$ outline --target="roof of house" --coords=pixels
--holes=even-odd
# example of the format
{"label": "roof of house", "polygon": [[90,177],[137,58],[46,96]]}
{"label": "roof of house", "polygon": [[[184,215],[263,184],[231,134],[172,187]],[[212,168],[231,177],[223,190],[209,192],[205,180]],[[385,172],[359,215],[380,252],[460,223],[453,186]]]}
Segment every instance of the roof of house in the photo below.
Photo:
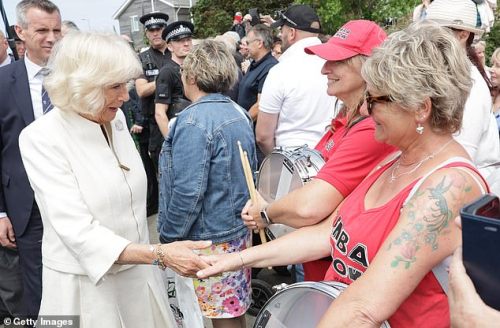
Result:
{"label": "roof of house", "polygon": [[[169,0],[171,1],[163,0],[157,0],[171,7],[176,8],[190,8],[190,3],[194,1],[186,0]],[[123,13],[135,0],[126,0],[120,7],[113,15],[112,18],[114,19],[118,19]]]}

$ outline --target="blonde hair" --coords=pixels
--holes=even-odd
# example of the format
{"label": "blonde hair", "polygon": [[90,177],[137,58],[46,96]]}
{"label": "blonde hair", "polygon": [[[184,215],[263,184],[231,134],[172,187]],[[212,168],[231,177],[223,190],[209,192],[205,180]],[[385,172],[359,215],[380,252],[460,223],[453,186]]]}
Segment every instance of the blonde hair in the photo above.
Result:
{"label": "blonde hair", "polygon": [[432,105],[430,120],[430,125],[434,132],[441,133],[453,133],[460,129],[462,121],[464,106],[472,86],[472,81],[470,73],[471,63],[468,59],[466,54],[448,29],[439,26],[435,23],[426,21],[412,24],[404,30],[393,33],[379,48],[374,50],[373,54],[362,67],[362,76],[377,93],[390,96],[392,100],[408,111],[415,111],[422,106],[426,99],[430,98]]}
{"label": "blonde hair", "polygon": [[137,56],[124,39],[117,35],[100,33],[89,33],[81,32],[68,34],[56,44],[48,61],[49,74],[44,81],[44,86],[49,94],[53,104],[62,110],[70,110],[80,113],[97,114],[105,104],[104,88],[117,83],[125,83],[139,76],[143,71]]}
{"label": "blonde hair", "polygon": [[222,93],[230,90],[237,80],[238,76],[238,70],[236,62],[233,56],[228,49],[226,45],[222,42],[214,40],[204,40],[193,48],[193,51],[185,58],[182,66],[184,77],[191,77],[195,79],[197,87],[202,91],[208,93]]}
{"label": "blonde hair", "polygon": [[491,63],[493,66],[493,61],[495,60],[499,62],[500,62],[500,47],[498,48],[496,48],[493,53],[491,57]]}

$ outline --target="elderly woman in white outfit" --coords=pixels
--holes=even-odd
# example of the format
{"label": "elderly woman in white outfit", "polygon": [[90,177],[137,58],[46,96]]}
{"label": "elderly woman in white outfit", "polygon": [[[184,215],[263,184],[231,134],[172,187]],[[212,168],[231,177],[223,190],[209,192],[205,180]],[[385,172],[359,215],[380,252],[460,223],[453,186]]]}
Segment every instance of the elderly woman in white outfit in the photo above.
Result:
{"label": "elderly woman in white outfit", "polygon": [[165,290],[157,266],[137,264],[156,264],[162,268],[168,266],[185,275],[193,275],[196,270],[206,266],[191,250],[208,246],[206,242],[184,242],[150,246],[146,218],[146,177],[141,160],[128,131],[124,115],[119,108],[128,98],[127,82],[141,74],[141,66],[129,45],[118,36],[101,34],[71,33],[57,44],[49,61],[50,74],[45,78],[45,86],[55,108],[23,130],[20,139],[21,155],[42,216],[44,230],[42,246],[43,260],[43,289],[40,315],[80,315],[80,327],[173,327],[174,323],[169,308]]}

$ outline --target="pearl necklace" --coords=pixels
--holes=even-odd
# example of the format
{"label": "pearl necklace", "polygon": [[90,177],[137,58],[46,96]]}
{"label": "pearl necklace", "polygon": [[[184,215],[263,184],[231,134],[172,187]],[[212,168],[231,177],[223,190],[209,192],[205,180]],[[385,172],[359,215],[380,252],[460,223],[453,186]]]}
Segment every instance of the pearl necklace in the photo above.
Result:
{"label": "pearl necklace", "polygon": [[400,173],[399,175],[396,173],[399,169],[401,162],[401,157],[398,159],[394,165],[390,175],[389,183],[393,183],[394,181],[402,176],[407,175],[413,173],[419,168],[423,165],[422,164],[428,160],[433,158],[442,151],[450,144],[453,139],[451,139],[440,148],[439,149],[415,164],[411,164],[416,166],[412,169],[406,172]]}

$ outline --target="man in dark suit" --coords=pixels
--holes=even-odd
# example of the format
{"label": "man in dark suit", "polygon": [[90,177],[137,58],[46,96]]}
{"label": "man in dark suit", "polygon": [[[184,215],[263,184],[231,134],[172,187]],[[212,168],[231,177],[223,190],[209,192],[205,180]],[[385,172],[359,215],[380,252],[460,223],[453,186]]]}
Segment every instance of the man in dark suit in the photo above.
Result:
{"label": "man in dark suit", "polygon": [[39,310],[42,286],[41,276],[42,272],[41,243],[43,227],[40,215],[19,153],[18,138],[22,129],[51,109],[50,101],[43,91],[42,84],[45,71],[43,70],[51,53],[54,43],[60,38],[61,20],[59,8],[48,0],[23,0],[15,7],[18,20],[16,31],[19,37],[25,42],[26,52],[25,58],[0,69],[0,168],[2,182],[0,188],[0,244],[6,248],[18,248],[23,285],[23,302],[22,313],[30,317],[36,317]]}

